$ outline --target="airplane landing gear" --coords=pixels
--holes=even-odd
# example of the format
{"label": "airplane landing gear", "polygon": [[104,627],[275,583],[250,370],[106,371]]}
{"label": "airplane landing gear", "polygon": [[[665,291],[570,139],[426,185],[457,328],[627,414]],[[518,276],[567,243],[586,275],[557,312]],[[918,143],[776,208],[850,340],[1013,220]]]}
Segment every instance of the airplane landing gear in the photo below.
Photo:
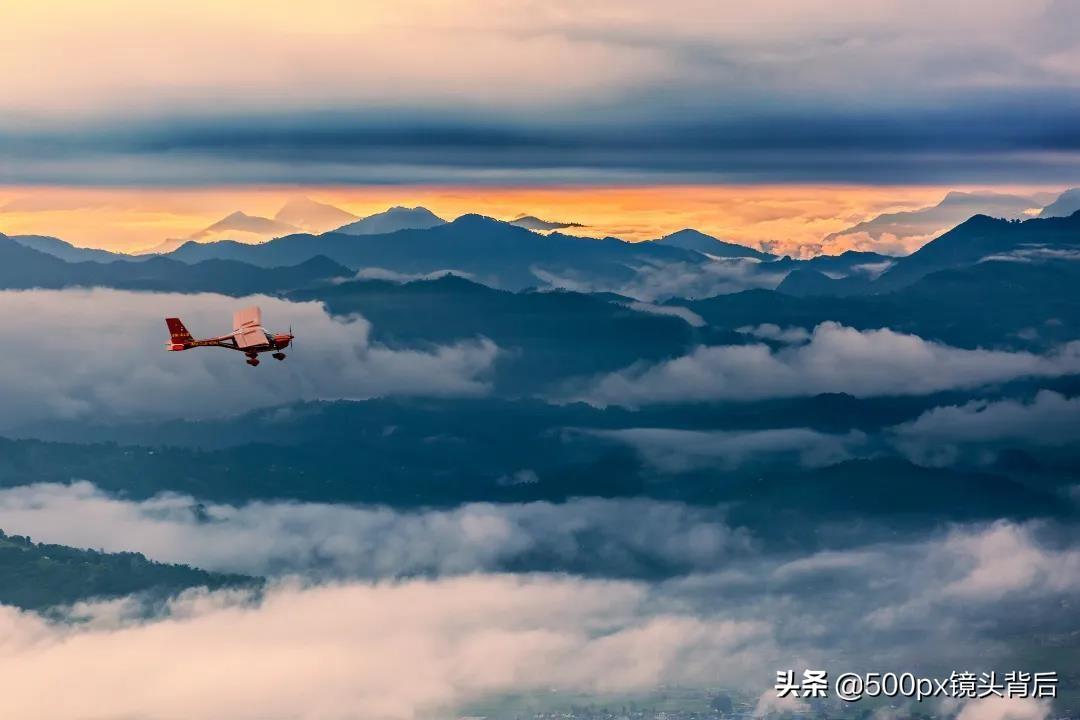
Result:
{"label": "airplane landing gear", "polygon": [[286,358],[285,354],[280,352],[272,353],[272,357],[277,360],[282,361]]}
{"label": "airplane landing gear", "polygon": [[250,358],[246,361],[250,366],[254,367],[259,365],[260,361],[256,358]]}

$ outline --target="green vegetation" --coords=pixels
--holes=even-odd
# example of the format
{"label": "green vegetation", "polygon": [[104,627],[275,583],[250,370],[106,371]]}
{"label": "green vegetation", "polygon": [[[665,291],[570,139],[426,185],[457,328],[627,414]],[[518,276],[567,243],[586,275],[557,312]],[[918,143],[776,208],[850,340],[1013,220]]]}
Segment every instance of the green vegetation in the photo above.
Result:
{"label": "green vegetation", "polygon": [[8,535],[0,530],[0,603],[35,610],[91,599],[117,597],[141,592],[164,597],[192,587],[218,588],[254,584],[256,580],[245,576],[217,574],[182,565],[155,563],[139,553],[110,553],[78,549],[60,545],[34,543],[27,537]]}

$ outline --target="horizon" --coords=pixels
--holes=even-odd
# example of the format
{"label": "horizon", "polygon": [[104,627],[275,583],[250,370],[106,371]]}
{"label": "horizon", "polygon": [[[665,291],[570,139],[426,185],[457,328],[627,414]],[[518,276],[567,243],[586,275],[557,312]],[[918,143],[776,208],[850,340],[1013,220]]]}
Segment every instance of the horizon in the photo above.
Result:
{"label": "horizon", "polygon": [[[614,237],[633,242],[655,239],[683,229],[694,229],[725,241],[796,258],[839,254],[848,250],[875,251],[891,255],[908,254],[952,226],[946,224],[910,238],[877,240],[844,234],[827,242],[827,237],[885,213],[914,211],[934,207],[952,192],[982,195],[1014,195],[1032,199],[1029,217],[1070,187],[1060,185],[958,186],[807,186],[803,185],[695,186],[654,187],[513,187],[501,188],[440,186],[286,187],[275,186],[183,188],[0,187],[0,234],[54,236],[73,245],[125,253],[147,252],[167,241],[192,239],[207,241],[194,236],[235,212],[271,219],[286,202],[300,198],[328,204],[362,218],[395,207],[424,207],[448,222],[470,212],[506,221],[529,215],[546,221],[578,224],[560,232],[591,238]],[[234,239],[243,242],[264,241],[276,236],[226,232],[209,239]]]}
{"label": "horizon", "polygon": [[1080,0],[305,0],[15,0],[0,15],[0,539],[0,720],[1080,720]]}
{"label": "horizon", "polygon": [[[640,0],[592,3],[587,9],[565,2],[508,4],[495,0],[402,2],[391,6],[326,0],[304,3],[192,0],[179,9],[125,0],[51,0],[10,8],[0,33],[0,57],[9,71],[0,105],[0,233],[53,235],[81,247],[133,252],[190,236],[235,211],[270,218],[286,195],[303,194],[365,216],[394,205],[423,206],[446,218],[472,211],[504,220],[519,214],[585,225],[578,234],[644,240],[689,227],[737,244],[803,257],[860,248],[906,254],[930,238],[924,234],[885,245],[825,242],[826,237],[881,213],[934,205],[949,190],[1045,193],[1080,185],[1080,81],[1074,37],[1080,34],[1080,11],[1067,0],[1000,0],[992,4],[954,0],[925,12],[886,0],[850,1],[826,10],[807,0],[777,0],[775,7],[731,7],[685,0],[659,6]],[[11,201],[24,206],[21,212],[2,211]]]}

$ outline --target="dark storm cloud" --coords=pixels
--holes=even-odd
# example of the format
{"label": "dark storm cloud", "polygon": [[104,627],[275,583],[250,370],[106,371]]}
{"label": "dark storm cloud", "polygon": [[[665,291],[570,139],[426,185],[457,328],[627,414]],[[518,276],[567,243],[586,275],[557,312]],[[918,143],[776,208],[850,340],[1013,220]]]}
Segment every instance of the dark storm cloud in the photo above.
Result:
{"label": "dark storm cloud", "polygon": [[576,118],[537,113],[531,119],[494,114],[452,115],[436,121],[419,112],[323,112],[166,118],[42,131],[0,131],[0,183],[175,183],[232,182],[385,183],[435,181],[505,182],[516,179],[539,183],[655,180],[660,182],[690,180],[908,182],[1009,180],[1068,181],[1080,176],[1080,99],[1062,90],[1007,91],[1003,98],[971,92],[946,106],[919,100],[904,108],[782,106],[759,110],[642,95],[632,100],[650,109],[639,113],[618,105],[595,109]]}
{"label": "dark storm cloud", "polygon": [[8,71],[0,104],[0,182],[102,183],[518,181],[536,183],[703,180],[912,182],[1077,179],[1080,117],[1080,14],[1075,3],[1061,0],[944,0],[930,6],[881,0],[767,0],[757,3],[621,0],[521,2],[490,0],[390,3],[373,14],[363,5],[317,0],[272,12],[249,0],[174,13],[153,4],[111,0],[117,10],[101,13],[96,4],[69,3],[59,12],[31,4],[5,18],[0,57]]}

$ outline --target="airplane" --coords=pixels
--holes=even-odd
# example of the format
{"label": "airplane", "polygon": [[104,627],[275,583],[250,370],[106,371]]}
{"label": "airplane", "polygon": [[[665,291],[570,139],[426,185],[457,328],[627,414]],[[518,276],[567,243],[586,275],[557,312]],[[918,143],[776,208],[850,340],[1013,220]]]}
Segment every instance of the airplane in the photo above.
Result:
{"label": "airplane", "polygon": [[252,306],[235,312],[233,318],[234,331],[230,334],[204,339],[195,339],[187,329],[179,318],[166,318],[165,322],[171,335],[171,342],[166,344],[167,351],[181,351],[197,347],[221,347],[242,352],[247,356],[246,363],[253,367],[259,365],[258,354],[273,351],[272,357],[282,362],[286,356],[282,351],[295,339],[290,327],[289,333],[272,334],[262,327],[260,307]]}

